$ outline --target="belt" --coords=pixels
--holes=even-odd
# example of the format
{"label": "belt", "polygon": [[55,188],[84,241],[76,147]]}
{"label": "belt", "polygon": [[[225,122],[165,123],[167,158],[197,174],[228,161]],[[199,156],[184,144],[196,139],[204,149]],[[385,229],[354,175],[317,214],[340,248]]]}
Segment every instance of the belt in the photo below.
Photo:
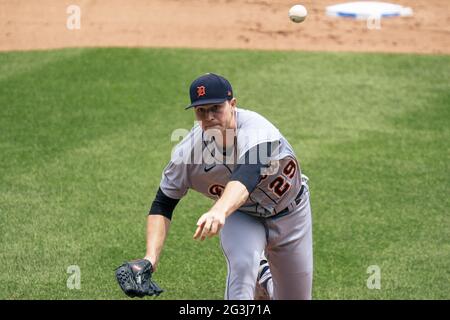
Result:
{"label": "belt", "polygon": [[[301,188],[295,199],[295,205],[298,205],[301,201],[301,197],[303,194],[305,187],[302,183]],[[271,218],[276,217],[278,217],[286,214],[289,213],[290,209],[290,205],[284,209],[272,216]],[[292,202],[291,204],[293,204]]]}

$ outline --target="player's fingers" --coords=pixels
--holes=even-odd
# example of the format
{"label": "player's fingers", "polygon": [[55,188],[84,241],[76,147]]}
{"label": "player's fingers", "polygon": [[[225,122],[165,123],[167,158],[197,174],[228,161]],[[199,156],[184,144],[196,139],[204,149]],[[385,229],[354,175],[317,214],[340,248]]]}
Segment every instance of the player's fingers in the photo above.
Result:
{"label": "player's fingers", "polygon": [[204,227],[205,221],[201,222],[199,218],[200,225],[198,222],[198,225],[193,237],[194,239],[198,239],[198,238],[202,232],[202,231]]}
{"label": "player's fingers", "polygon": [[206,221],[206,216],[205,214],[203,215],[199,218],[197,222],[197,226],[199,226],[205,223]]}
{"label": "player's fingers", "polygon": [[217,227],[217,233],[221,232],[220,231],[223,227],[225,223],[225,221],[223,220],[218,220]]}
{"label": "player's fingers", "polygon": [[214,236],[215,234],[216,236],[217,230],[217,222],[214,222],[211,227],[209,234],[208,232],[208,237],[210,238]]}
{"label": "player's fingers", "polygon": [[212,225],[209,235],[209,237],[211,237],[215,235],[217,235],[221,228],[221,223],[217,220],[216,219]]}
{"label": "player's fingers", "polygon": [[201,233],[202,229],[203,229],[202,226],[198,226],[193,236],[194,239],[197,239]]}
{"label": "player's fingers", "polygon": [[203,228],[201,240],[203,240],[208,236],[211,231],[213,221],[211,220],[213,219],[207,219]]}

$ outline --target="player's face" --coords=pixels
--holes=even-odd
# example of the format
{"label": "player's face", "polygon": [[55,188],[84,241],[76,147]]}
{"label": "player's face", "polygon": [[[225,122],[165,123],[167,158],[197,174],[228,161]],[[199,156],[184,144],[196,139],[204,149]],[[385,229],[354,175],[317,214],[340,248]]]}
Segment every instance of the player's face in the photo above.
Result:
{"label": "player's face", "polygon": [[199,121],[203,130],[215,129],[219,130],[223,132],[227,129],[233,129],[235,125],[234,120],[234,114],[236,103],[236,99],[234,98],[230,101],[226,101],[221,104],[216,104],[199,106],[194,108],[195,113],[197,121]]}

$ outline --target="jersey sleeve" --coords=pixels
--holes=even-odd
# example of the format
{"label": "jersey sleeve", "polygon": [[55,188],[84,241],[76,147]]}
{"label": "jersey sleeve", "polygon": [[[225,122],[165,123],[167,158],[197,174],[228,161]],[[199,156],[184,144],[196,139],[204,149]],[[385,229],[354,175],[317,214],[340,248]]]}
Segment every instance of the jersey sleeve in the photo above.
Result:
{"label": "jersey sleeve", "polygon": [[231,175],[230,181],[239,181],[245,186],[249,193],[252,193],[253,191],[259,183],[262,175],[261,172],[263,168],[267,168],[269,165],[269,161],[271,146],[271,142],[259,144],[247,151],[239,161]]}
{"label": "jersey sleeve", "polygon": [[188,169],[187,167],[188,165],[184,163],[178,163],[171,160],[164,170],[163,169],[162,178],[160,184],[160,188],[163,193],[169,197],[173,199],[181,199],[187,192],[189,188]]}
{"label": "jersey sleeve", "polygon": [[195,160],[192,155],[195,155],[195,150],[201,150],[202,142],[202,131],[200,126],[197,123],[192,129],[174,149],[172,150],[171,159],[163,171],[160,186],[161,191],[168,197],[175,199],[181,199],[192,185],[190,179],[192,166],[195,165]]}

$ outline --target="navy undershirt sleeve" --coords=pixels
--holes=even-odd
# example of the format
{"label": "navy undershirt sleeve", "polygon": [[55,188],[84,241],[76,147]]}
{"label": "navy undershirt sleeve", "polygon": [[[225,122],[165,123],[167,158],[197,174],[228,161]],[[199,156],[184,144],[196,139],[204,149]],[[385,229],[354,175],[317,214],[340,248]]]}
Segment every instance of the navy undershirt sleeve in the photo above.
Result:
{"label": "navy undershirt sleeve", "polygon": [[162,215],[166,217],[170,220],[171,220],[173,212],[175,208],[179,201],[179,199],[174,199],[167,196],[162,192],[161,188],[159,188],[155,198],[153,202],[149,211],[149,215]]}
{"label": "navy undershirt sleeve", "polygon": [[[254,147],[245,153],[244,157],[245,161],[240,161],[241,163],[237,164],[231,176],[230,181],[239,181],[245,186],[249,193],[253,192],[261,180],[261,169],[269,167],[268,157],[270,153],[271,149],[271,142],[260,144]],[[262,153],[268,155],[265,157],[261,157],[260,150],[262,148],[266,151]]]}

